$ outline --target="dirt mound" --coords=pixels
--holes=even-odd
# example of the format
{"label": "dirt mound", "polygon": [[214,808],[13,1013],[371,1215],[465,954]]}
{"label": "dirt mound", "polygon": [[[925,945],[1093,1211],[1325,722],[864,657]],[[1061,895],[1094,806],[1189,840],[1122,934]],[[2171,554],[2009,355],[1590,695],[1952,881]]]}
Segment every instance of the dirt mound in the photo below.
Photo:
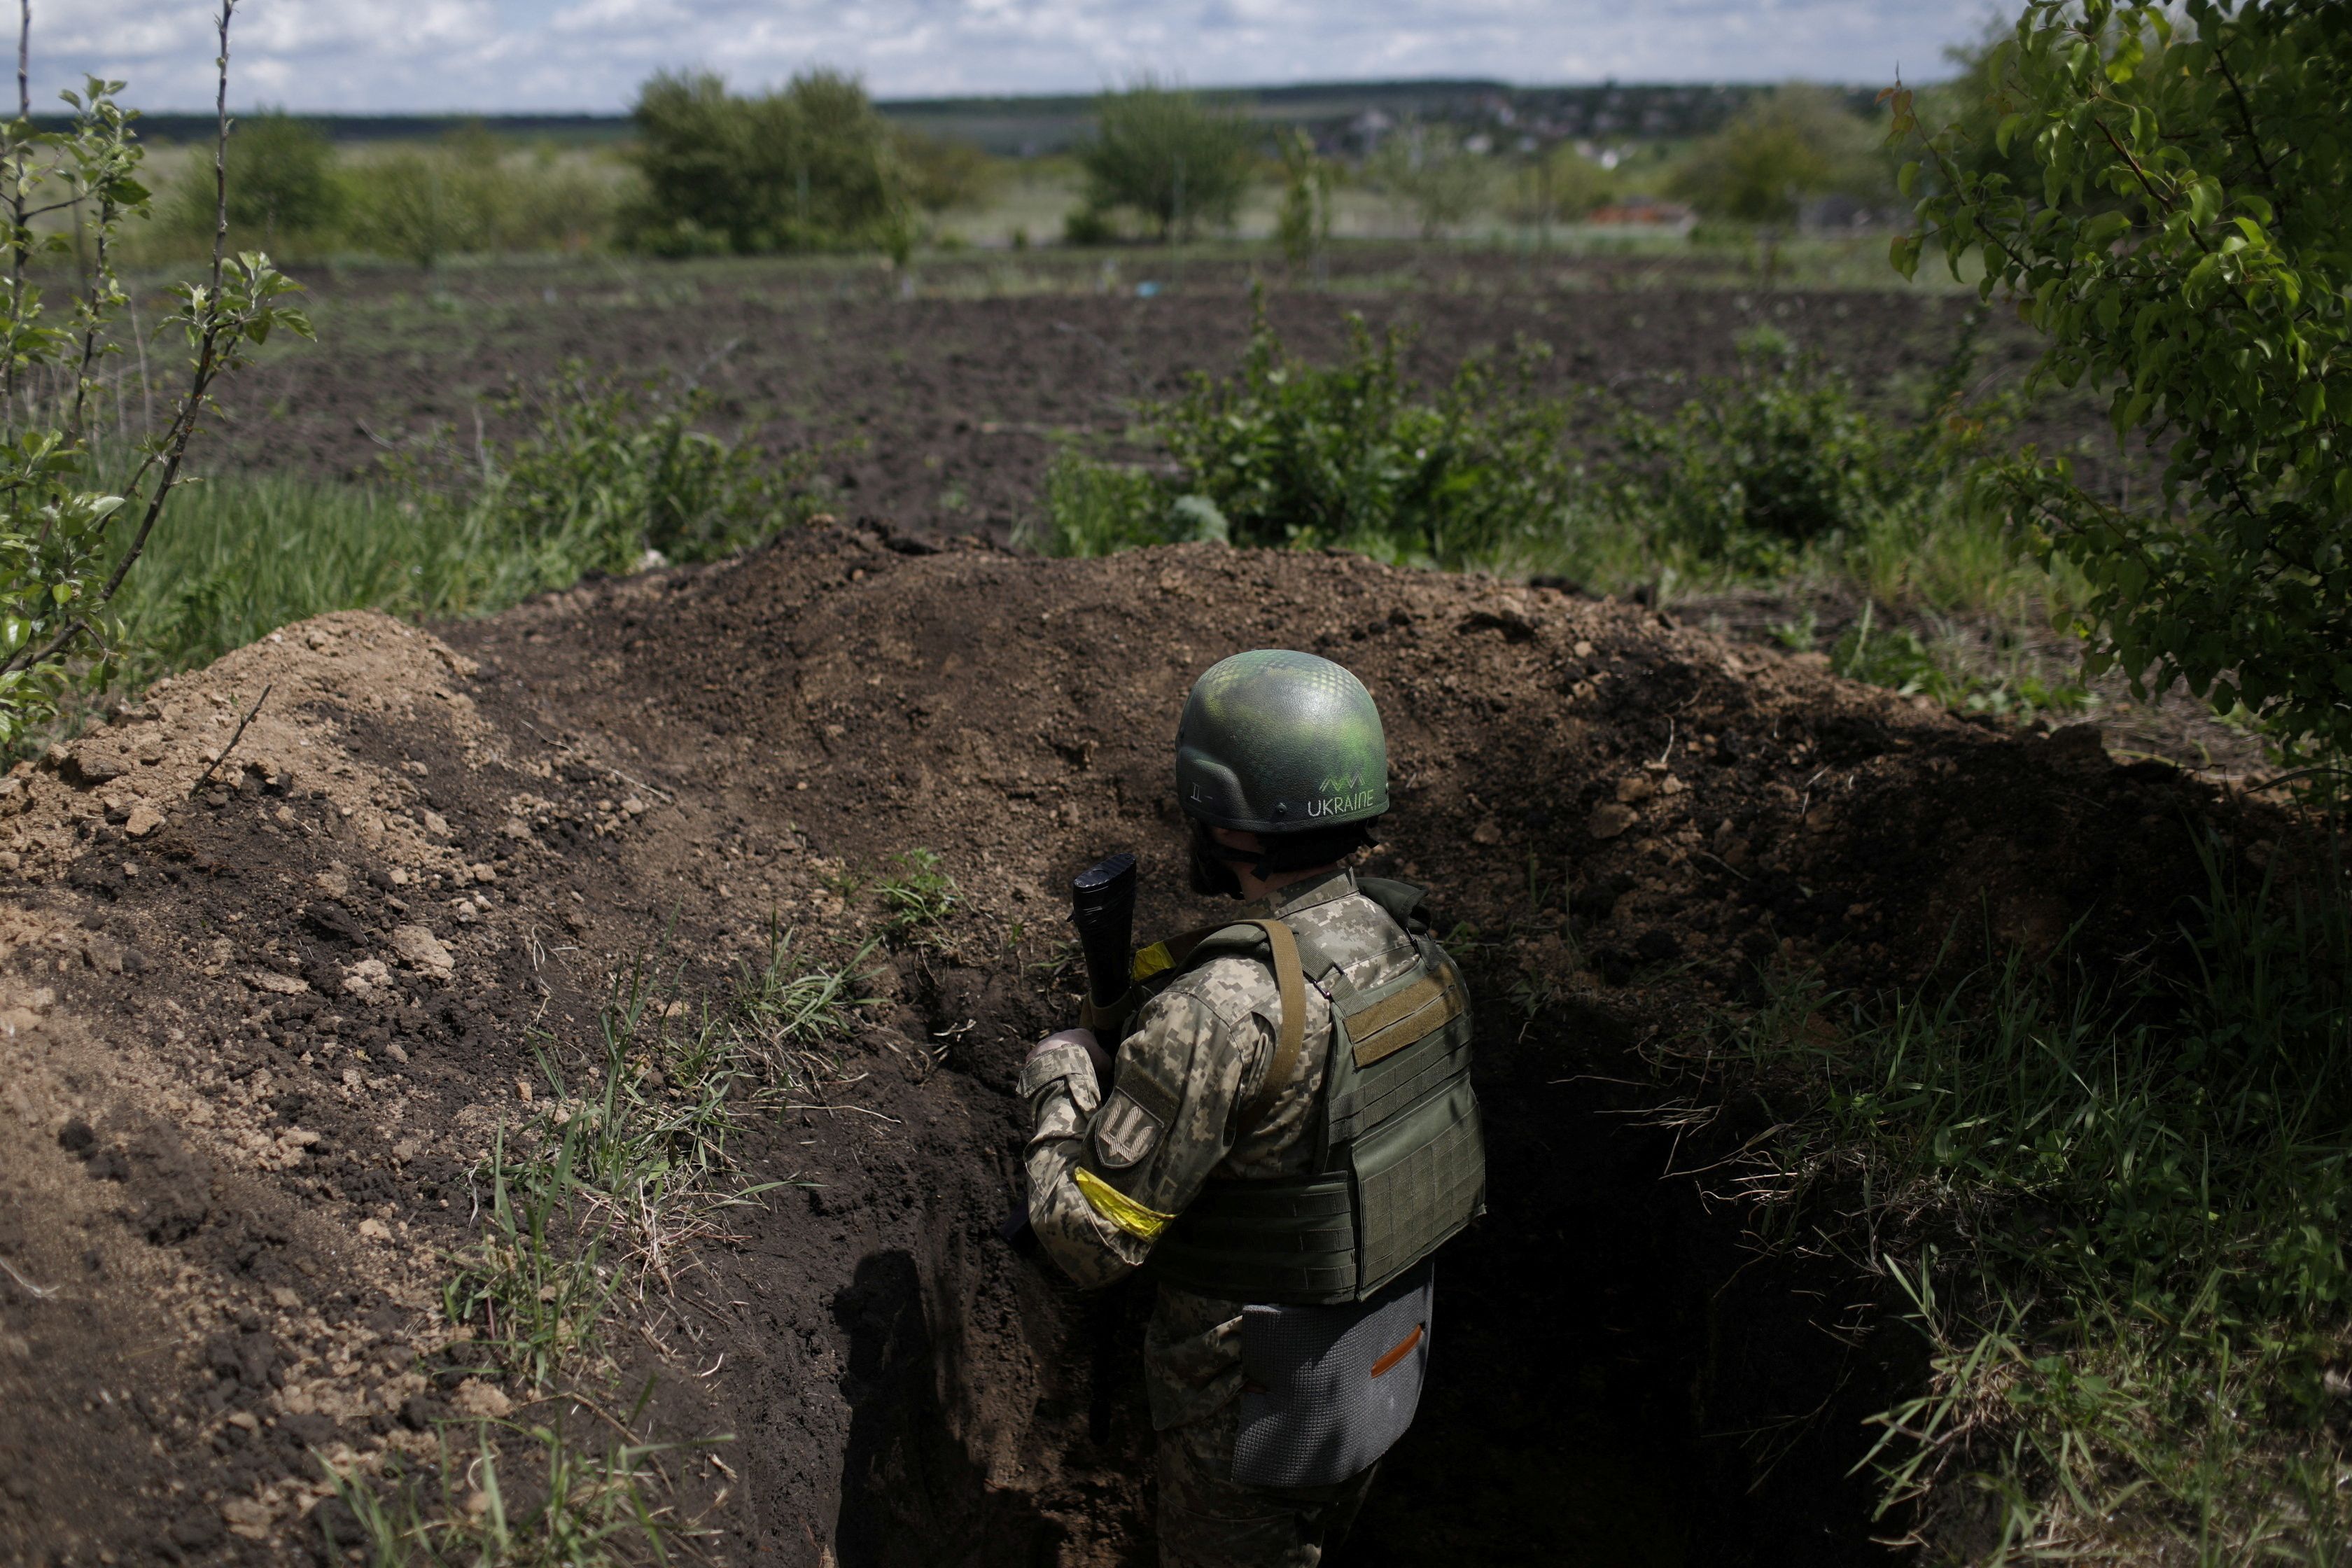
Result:
{"label": "dirt mound", "polygon": [[[723,568],[593,584],[435,638],[373,616],[327,616],[241,651],[11,783],[5,835],[20,882],[6,910],[0,1169],[18,1200],[0,1235],[1,1538],[16,1556],[277,1560],[308,1548],[324,1489],[313,1452],[364,1473],[432,1449],[436,1424],[510,1402],[435,1311],[446,1254],[475,1233],[469,1179],[500,1122],[525,1114],[538,1068],[591,1037],[607,974],[661,943],[706,985],[767,950],[771,917],[814,951],[849,952],[889,924],[887,881],[928,850],[958,890],[940,921],[874,950],[870,1007],[811,1093],[764,1113],[733,1153],[771,1192],[641,1321],[656,1436],[736,1439],[672,1479],[721,1560],[861,1563],[1148,1561],[1148,1431],[1133,1356],[1141,1291],[1081,1299],[995,1238],[1015,1181],[1019,1055],[1069,1004],[1061,879],[1112,847],[1142,856],[1146,928],[1192,922],[1165,774],[1168,735],[1192,676],[1234,648],[1276,644],[1325,651],[1364,677],[1389,721],[1397,808],[1373,868],[1432,885],[1477,992],[1496,1176],[1491,1216],[1447,1257],[1449,1318],[1431,1406],[1383,1481],[1357,1562],[1770,1561],[1866,1559],[1854,1424],[1908,1366],[1908,1340],[1865,1313],[1831,1338],[1832,1307],[1741,1265],[1738,1224],[1660,1175],[1670,1141],[1622,1114],[1656,1102],[1637,1059],[1759,992],[1759,963],[1814,961],[1857,985],[1926,973],[1954,928],[2045,948],[2078,918],[2093,954],[2137,947],[2199,879],[2189,833],[2213,802],[2165,765],[2115,766],[2086,729],[2021,742],[1615,603],[1321,557],[1181,546],[1097,562],[1038,562],[825,529]],[[270,695],[211,780],[190,791],[266,686]]]}

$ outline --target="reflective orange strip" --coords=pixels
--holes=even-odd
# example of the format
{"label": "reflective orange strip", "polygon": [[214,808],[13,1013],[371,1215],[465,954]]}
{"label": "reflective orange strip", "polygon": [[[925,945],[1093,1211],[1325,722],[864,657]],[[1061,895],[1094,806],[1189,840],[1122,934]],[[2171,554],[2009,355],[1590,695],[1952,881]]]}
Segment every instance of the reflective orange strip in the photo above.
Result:
{"label": "reflective orange strip", "polygon": [[1408,1335],[1372,1364],[1370,1376],[1376,1379],[1387,1373],[1406,1358],[1420,1342],[1423,1335],[1423,1326],[1417,1324]]}

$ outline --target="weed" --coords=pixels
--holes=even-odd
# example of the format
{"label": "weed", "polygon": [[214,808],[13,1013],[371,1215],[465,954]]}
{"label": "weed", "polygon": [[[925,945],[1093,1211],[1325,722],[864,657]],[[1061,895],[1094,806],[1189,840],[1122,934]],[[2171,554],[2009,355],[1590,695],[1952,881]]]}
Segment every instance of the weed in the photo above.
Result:
{"label": "weed", "polygon": [[1874,605],[1866,603],[1861,619],[1833,645],[1830,666],[1838,675],[1892,689],[1903,695],[1927,695],[1948,707],[2025,720],[2042,712],[2074,713],[2090,704],[2091,693],[2077,682],[2051,682],[2022,669],[1991,679],[1939,660],[1917,634],[1906,628],[1874,630]]}
{"label": "weed", "polygon": [[919,942],[932,939],[931,930],[963,902],[963,895],[953,879],[939,869],[940,858],[935,851],[915,847],[894,858],[895,872],[876,884],[888,913],[887,929],[896,935],[911,935]]}
{"label": "weed", "polygon": [[[335,1491],[357,1526],[353,1541],[329,1534],[333,1553],[358,1549],[370,1568],[596,1568],[646,1560],[666,1561],[688,1532],[667,1507],[656,1501],[663,1479],[651,1462],[670,1446],[624,1442],[595,1453],[569,1440],[560,1424],[484,1423],[471,1455],[453,1455],[445,1434],[437,1462],[429,1472],[398,1474],[382,1493],[347,1473],[329,1472]],[[514,1470],[522,1471],[526,1484],[517,1487]]]}
{"label": "weed", "polygon": [[846,1034],[857,1010],[872,1005],[871,999],[857,995],[863,964],[877,944],[870,940],[839,967],[808,961],[793,952],[794,931],[780,928],[772,917],[766,962],[756,971],[746,964],[733,998],[743,1038],[776,1087],[789,1089],[794,1080],[796,1064],[806,1062],[806,1052],[821,1041]]}
{"label": "weed", "polygon": [[483,1237],[455,1258],[456,1271],[443,1288],[443,1313],[451,1325],[480,1324],[480,1334],[505,1365],[535,1388],[549,1385],[562,1368],[584,1352],[613,1293],[596,1239],[580,1247],[571,1224],[577,1188],[574,1141],[561,1132],[532,1149],[519,1149],[502,1124],[485,1165],[475,1175],[490,1188]]}
{"label": "weed", "polygon": [[1768,632],[1780,646],[1792,651],[1811,652],[1818,643],[1818,616],[1809,607],[1800,618],[1774,623],[1767,627]]}
{"label": "weed", "polygon": [[388,486],[366,488],[263,476],[211,480],[178,492],[173,526],[149,540],[150,569],[129,577],[121,599],[126,668],[138,679],[203,663],[292,620],[364,606],[422,618],[486,614],[596,571],[632,573],[653,559],[703,560],[750,545],[808,512],[812,455],[776,464],[746,442],[698,429],[709,400],[691,388],[645,386],[593,378],[573,370],[539,391],[511,395],[503,406],[525,418],[529,432],[517,441],[459,449],[446,432],[388,466]]}
{"label": "weed", "polygon": [[1935,1352],[1929,1391],[1884,1415],[1875,1459],[1889,1505],[1976,1491],[1994,1500],[2005,1560],[2057,1555],[2104,1562],[2326,1560],[2347,1524],[2335,1424],[2352,1334],[2352,1269],[2343,1230],[2352,1194],[2352,915],[2340,866],[2249,888],[2224,872],[2212,850],[2209,891],[2172,959],[2105,986],[2007,960],[1959,986],[1880,1001],[1834,995],[1801,978],[1734,1034],[1732,1045],[1773,1103],[1777,1129],[1752,1187],[1793,1217],[1800,1199],[1862,1212],[1832,1226],[1873,1237],[1869,1263],[1899,1282]]}

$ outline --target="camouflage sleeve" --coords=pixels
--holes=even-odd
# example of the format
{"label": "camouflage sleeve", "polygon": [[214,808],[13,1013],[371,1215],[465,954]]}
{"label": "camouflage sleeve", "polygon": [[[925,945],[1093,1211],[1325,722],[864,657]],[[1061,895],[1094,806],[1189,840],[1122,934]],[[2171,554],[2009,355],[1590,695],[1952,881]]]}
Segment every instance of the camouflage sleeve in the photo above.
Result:
{"label": "camouflage sleeve", "polygon": [[1096,1209],[1074,1178],[1090,1122],[1099,1108],[1100,1091],[1092,1065],[1081,1046],[1064,1044],[1036,1052],[1024,1066],[1019,1087],[1031,1110],[1033,1131],[1025,1151],[1030,1224],[1048,1254],[1078,1285],[1095,1287],[1111,1284],[1140,1264],[1149,1248]]}
{"label": "camouflage sleeve", "polygon": [[1188,973],[1149,1003],[1119,1049],[1115,1089],[1105,1100],[1081,1059],[1084,1089],[1057,1096],[1042,1080],[1058,1070],[1076,1090],[1078,1075],[1053,1067],[1044,1052],[1031,1062],[1040,1084],[1031,1100],[1034,1129],[1029,1153],[1032,1223],[1050,1255],[1081,1285],[1108,1284],[1141,1265],[1162,1229],[1192,1201],[1234,1145],[1242,1101],[1259,1080],[1271,1056],[1280,1002],[1274,980],[1264,965],[1244,958],[1220,958]]}

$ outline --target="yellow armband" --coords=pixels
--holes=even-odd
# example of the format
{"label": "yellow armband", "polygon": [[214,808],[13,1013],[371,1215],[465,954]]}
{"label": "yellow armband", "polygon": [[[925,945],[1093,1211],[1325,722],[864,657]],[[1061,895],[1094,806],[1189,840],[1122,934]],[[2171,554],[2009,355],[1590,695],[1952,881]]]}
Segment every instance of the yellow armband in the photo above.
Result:
{"label": "yellow armband", "polygon": [[1146,1242],[1153,1240],[1176,1216],[1153,1210],[1123,1194],[1082,1165],[1073,1172],[1076,1184],[1094,1210],[1122,1230]]}

